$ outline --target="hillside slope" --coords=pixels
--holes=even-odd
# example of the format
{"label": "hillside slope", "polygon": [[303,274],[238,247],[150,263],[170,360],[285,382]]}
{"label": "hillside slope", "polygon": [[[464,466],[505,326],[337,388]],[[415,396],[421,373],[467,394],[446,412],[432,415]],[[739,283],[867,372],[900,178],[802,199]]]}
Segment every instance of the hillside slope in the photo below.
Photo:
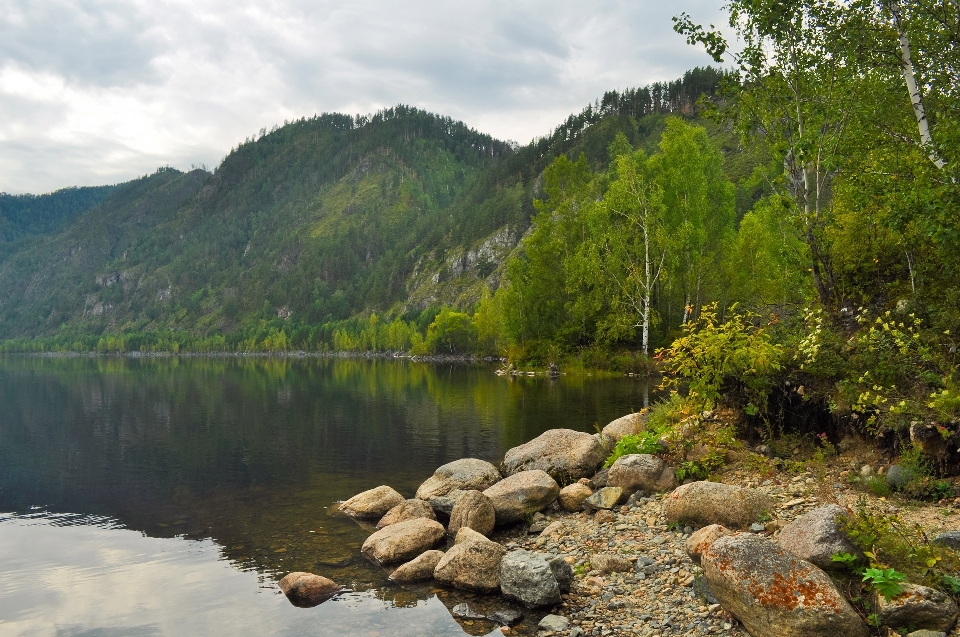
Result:
{"label": "hillside slope", "polygon": [[710,92],[720,76],[713,70],[698,70],[673,83],[607,95],[563,123],[551,134],[519,149],[452,120],[402,105],[367,117],[326,114],[261,132],[231,151],[215,172],[164,170],[117,187],[98,204],[76,215],[65,228],[52,227],[28,239],[0,267],[0,339],[87,336],[116,333],[188,332],[201,338],[262,330],[271,324],[317,326],[372,311],[411,315],[440,304],[469,306],[479,298],[482,287],[497,288],[505,261],[529,227],[545,166],[559,154],[584,154],[595,167],[607,163],[607,145],[621,132],[636,146],[654,148],[669,112],[693,113],[694,91]]}

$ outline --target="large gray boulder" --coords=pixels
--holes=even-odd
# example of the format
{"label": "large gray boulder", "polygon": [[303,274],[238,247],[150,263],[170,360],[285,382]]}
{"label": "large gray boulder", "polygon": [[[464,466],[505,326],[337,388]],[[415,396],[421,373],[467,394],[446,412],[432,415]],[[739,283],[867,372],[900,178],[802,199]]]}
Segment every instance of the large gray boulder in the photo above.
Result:
{"label": "large gray boulder", "polygon": [[442,465],[417,489],[416,498],[428,501],[439,496],[447,495],[451,490],[475,490],[482,491],[499,481],[502,477],[496,467],[490,463],[479,459],[469,458],[464,458]]}
{"label": "large gray boulder", "polygon": [[[560,594],[563,590],[554,570],[570,569],[569,565],[560,558],[539,553],[523,550],[516,550],[506,554],[501,562],[500,569],[500,584],[502,593],[505,597],[519,601],[529,608],[554,605],[561,602]],[[568,587],[570,578],[563,574],[560,579],[566,581]]]}
{"label": "large gray boulder", "polygon": [[602,434],[610,437],[617,441],[627,435],[636,435],[645,430],[647,419],[647,415],[643,412],[635,412],[619,418],[612,421],[602,429]]}
{"label": "large gray boulder", "polygon": [[495,527],[496,519],[496,513],[493,503],[489,497],[478,491],[471,490],[465,492],[455,505],[451,513],[448,528],[448,533],[455,536],[460,529],[465,527],[473,529],[485,536],[489,536]]}
{"label": "large gray boulder", "polygon": [[422,500],[414,499],[410,499],[390,509],[380,520],[375,527],[381,529],[387,526],[412,519],[423,518],[434,520],[436,519],[435,513],[428,503]]}
{"label": "large gray boulder", "polygon": [[753,637],[866,637],[870,631],[826,573],[817,567],[796,557],[763,537],[750,533],[739,533],[718,538],[702,553],[701,564],[709,587],[723,608],[738,618]]}
{"label": "large gray boulder", "polygon": [[911,584],[904,584],[902,593],[889,600],[880,595],[875,596],[874,605],[882,625],[895,629],[906,628],[913,630],[922,629],[949,632],[957,621],[958,607],[952,598],[941,592],[928,587]]}
{"label": "large gray boulder", "polygon": [[676,478],[674,470],[666,465],[662,458],[649,454],[629,454],[619,457],[610,468],[607,480],[607,485],[622,488],[628,495],[638,491],[650,493],[670,490],[676,487]]}
{"label": "large gray boulder", "polygon": [[560,483],[570,483],[584,477],[592,476],[604,461],[607,453],[599,441],[592,435],[567,429],[553,429],[545,432],[536,438],[507,452],[500,469],[504,476],[511,476],[522,471],[543,470]]}
{"label": "large gray boulder", "polygon": [[287,598],[293,605],[301,607],[312,607],[330,598],[341,589],[335,582],[324,577],[310,573],[302,572],[294,572],[288,574],[279,581],[278,586]]}
{"label": "large gray boulder", "polygon": [[370,560],[378,564],[387,564],[407,561],[442,542],[446,535],[444,527],[438,522],[424,518],[417,518],[388,526],[370,535],[361,547],[361,553]]}
{"label": "large gray boulder", "polygon": [[398,567],[389,577],[390,580],[397,583],[413,583],[428,580],[433,578],[434,571],[444,553],[438,550],[428,550],[418,556],[412,560]]}
{"label": "large gray boulder", "polygon": [[482,494],[489,498],[494,506],[497,524],[505,524],[517,522],[529,515],[545,508],[555,501],[559,495],[560,487],[552,477],[542,470],[532,470],[516,473],[485,490]]}
{"label": "large gray boulder", "polygon": [[858,556],[861,560],[866,559],[860,550],[838,526],[837,520],[843,518],[851,518],[848,510],[836,504],[829,504],[817,508],[797,518],[782,529],[777,541],[780,546],[800,558],[810,562],[825,570],[836,569],[839,564],[832,561],[832,555],[839,553],[848,553]]}
{"label": "large gray boulder", "polygon": [[719,483],[700,481],[680,486],[664,499],[664,513],[669,523],[675,522],[697,526],[719,524],[734,528],[745,528],[765,515],[770,515],[774,510],[774,502],[769,496],[758,490]]}
{"label": "large gray boulder", "polygon": [[385,484],[358,494],[340,504],[339,510],[351,517],[363,519],[378,519],[385,515],[390,509],[403,503],[406,499],[398,492]]}
{"label": "large gray boulder", "polygon": [[462,528],[458,534],[454,546],[447,551],[438,563],[434,573],[434,578],[437,582],[459,589],[483,593],[494,593],[500,588],[500,563],[507,551],[503,546],[484,537],[468,528]]}

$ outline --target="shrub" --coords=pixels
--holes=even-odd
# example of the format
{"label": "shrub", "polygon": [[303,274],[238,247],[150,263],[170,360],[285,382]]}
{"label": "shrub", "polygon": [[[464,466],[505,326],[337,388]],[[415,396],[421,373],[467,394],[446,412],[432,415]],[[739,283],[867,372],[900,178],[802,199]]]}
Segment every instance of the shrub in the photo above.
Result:
{"label": "shrub", "polygon": [[742,391],[747,413],[753,415],[765,413],[769,394],[774,382],[774,376],[782,368],[783,348],[774,342],[765,327],[755,325],[756,315],[739,313],[734,305],[730,311],[730,319],[720,324],[715,303],[704,307],[698,320],[684,325],[684,333],[667,348],[660,350],[658,354],[667,373],[664,380],[664,386],[678,386],[685,382],[689,388],[689,399],[709,409],[719,401],[725,388],[731,387]]}

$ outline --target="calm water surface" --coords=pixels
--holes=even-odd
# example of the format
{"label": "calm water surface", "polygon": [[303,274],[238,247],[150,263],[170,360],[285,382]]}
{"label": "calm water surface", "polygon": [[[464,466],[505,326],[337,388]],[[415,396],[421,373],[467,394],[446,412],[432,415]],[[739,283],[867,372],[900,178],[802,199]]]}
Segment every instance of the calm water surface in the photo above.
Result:
{"label": "calm water surface", "polygon": [[[432,588],[388,585],[385,572],[362,559],[358,549],[370,531],[337,513],[335,503],[379,484],[390,484],[409,498],[438,465],[463,457],[478,457],[498,464],[506,450],[557,426],[589,431],[643,405],[646,386],[638,379],[499,378],[491,367],[341,359],[133,358],[0,358],[0,636],[309,635],[484,635],[496,627],[485,622],[456,623],[448,609],[465,597]],[[292,570],[316,571],[348,587],[349,591],[313,609],[293,608],[279,592],[274,582]],[[466,599],[475,603],[506,607],[495,598]]]}

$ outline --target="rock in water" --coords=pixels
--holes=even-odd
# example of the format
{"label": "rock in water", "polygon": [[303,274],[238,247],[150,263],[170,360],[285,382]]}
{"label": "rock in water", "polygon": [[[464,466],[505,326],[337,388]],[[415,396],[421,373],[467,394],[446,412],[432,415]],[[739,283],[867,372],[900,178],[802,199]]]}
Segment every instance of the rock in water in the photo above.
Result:
{"label": "rock in water", "polygon": [[835,504],[829,504],[817,508],[799,517],[785,526],[781,531],[777,541],[780,546],[800,558],[810,562],[823,569],[828,570],[838,568],[838,563],[832,561],[832,555],[839,553],[848,553],[858,556],[861,560],[865,559],[862,553],[839,527],[837,523],[838,518],[850,518],[849,510]]}
{"label": "rock in water", "polygon": [[623,490],[618,487],[603,487],[584,500],[584,506],[591,510],[597,510],[604,509],[609,510],[614,508],[619,503],[623,496]]}
{"label": "rock in water", "polygon": [[724,609],[736,616],[753,637],[868,637],[869,630],[826,573],[808,562],[802,560],[762,537],[751,533],[739,533],[718,538],[702,553],[701,562],[709,587]]}
{"label": "rock in water", "polygon": [[310,607],[315,606],[330,598],[341,589],[336,583],[324,577],[304,572],[293,572],[282,578],[278,584],[280,589],[292,604],[299,607]]}
{"label": "rock in water", "polygon": [[517,623],[523,618],[523,614],[518,611],[512,610],[500,610],[492,613],[487,616],[489,620],[497,623],[503,626],[512,626]]}
{"label": "rock in water", "polygon": [[434,520],[436,519],[434,512],[429,503],[422,500],[414,499],[410,499],[390,509],[380,520],[375,527],[381,529],[387,526],[412,519],[423,518]]}
{"label": "rock in water", "polygon": [[638,491],[649,492],[656,492],[672,490],[676,485],[676,477],[673,469],[667,466],[661,458],[650,454],[630,454],[619,457],[610,468],[607,482],[608,486],[621,487],[628,495]]}
{"label": "rock in water", "polygon": [[482,460],[471,458],[464,458],[441,466],[417,489],[416,498],[429,501],[434,498],[446,495],[453,490],[475,490],[482,491],[499,481],[502,477],[496,467],[490,463]]}
{"label": "rock in water", "polygon": [[547,507],[557,499],[560,489],[555,480],[542,470],[533,470],[516,473],[492,486],[483,492],[491,501],[496,511],[496,524],[506,524],[520,521],[526,516]]}
{"label": "rock in water", "polygon": [[560,506],[566,511],[573,512],[581,510],[584,501],[592,495],[593,491],[587,486],[578,482],[566,486],[561,489],[559,493]]}
{"label": "rock in water", "polygon": [[533,470],[541,470],[546,472],[557,481],[569,483],[594,474],[606,458],[607,454],[600,442],[592,435],[567,429],[553,429],[545,432],[536,438],[507,452],[501,467],[503,474],[508,477],[521,472]]}
{"label": "rock in water", "polygon": [[356,495],[340,504],[339,510],[352,517],[364,519],[381,518],[392,508],[406,502],[402,495],[389,486],[382,485],[372,489],[368,490]]}
{"label": "rock in water", "polygon": [[728,527],[744,529],[763,516],[771,514],[774,510],[774,502],[769,496],[758,490],[705,481],[699,481],[680,486],[664,499],[664,513],[669,523],[678,522],[700,526],[712,524],[720,524]]}
{"label": "rock in water", "polygon": [[429,550],[397,568],[389,577],[390,580],[399,583],[413,583],[432,579],[434,571],[444,553],[438,550]]}
{"label": "rock in water", "polygon": [[500,588],[500,563],[507,550],[504,547],[467,528],[462,528],[457,537],[456,544],[446,552],[439,562],[434,572],[434,577],[437,582],[460,589],[483,593],[494,593]]}
{"label": "rock in water", "polygon": [[506,598],[516,600],[531,608],[554,605],[561,602],[560,588],[546,555],[524,550],[516,550],[506,554],[500,564],[500,584],[502,593]]}
{"label": "rock in water", "polygon": [[424,518],[419,518],[402,522],[388,526],[372,534],[362,545],[361,552],[365,557],[378,564],[386,564],[407,561],[442,542],[446,534],[443,526],[438,522]]}
{"label": "rock in water", "polygon": [[487,619],[483,613],[474,610],[466,603],[461,603],[454,606],[451,612],[453,616],[460,619],[479,620]]}
{"label": "rock in water", "polygon": [[618,441],[626,435],[636,435],[643,431],[646,427],[647,417],[646,413],[638,412],[624,416],[612,421],[603,428],[602,433]]}
{"label": "rock in water", "polygon": [[958,614],[957,604],[950,597],[939,591],[927,587],[911,584],[904,584],[901,594],[887,601],[881,594],[874,598],[876,611],[883,625],[893,628],[923,629],[947,632],[951,630],[956,622]]}
{"label": "rock in water", "polygon": [[493,531],[496,520],[496,512],[493,504],[489,497],[478,491],[473,490],[465,492],[455,505],[451,513],[447,532],[452,535],[456,535],[460,528],[467,527],[475,530],[486,537]]}

